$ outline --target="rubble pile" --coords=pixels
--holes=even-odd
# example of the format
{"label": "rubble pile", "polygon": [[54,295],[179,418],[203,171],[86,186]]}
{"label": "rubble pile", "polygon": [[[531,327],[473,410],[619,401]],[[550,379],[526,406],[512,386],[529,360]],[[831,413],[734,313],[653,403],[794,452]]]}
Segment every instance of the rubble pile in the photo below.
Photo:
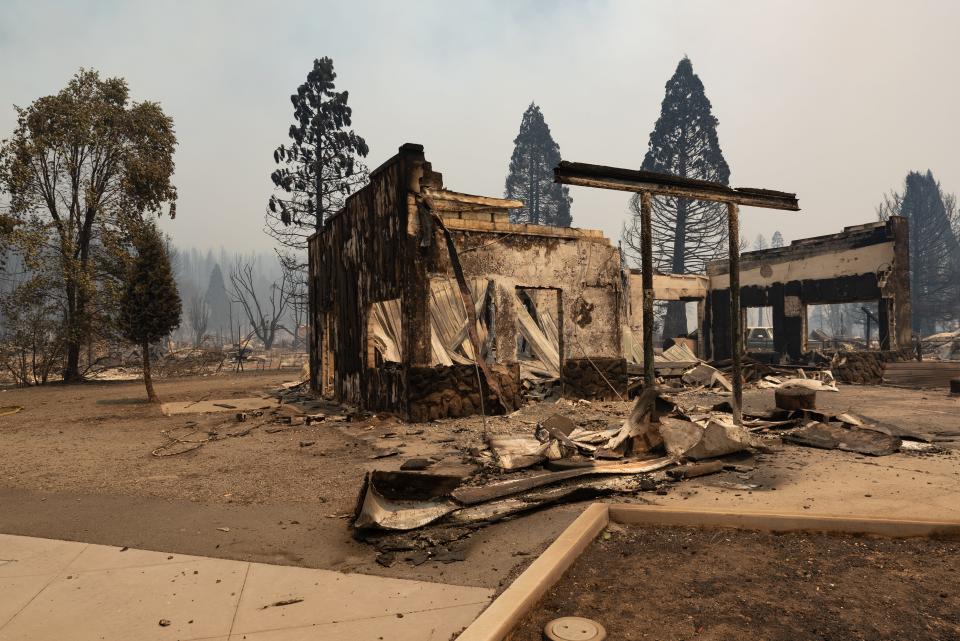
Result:
{"label": "rubble pile", "polygon": [[884,364],[912,359],[911,353],[891,351],[856,351],[835,354],[830,363],[831,370],[835,372],[838,379],[844,383],[866,385],[880,384],[883,382]]}
{"label": "rubble pile", "polygon": [[923,337],[920,342],[921,350],[924,357],[943,361],[960,360],[960,330],[939,333]]}
{"label": "rubble pile", "polygon": [[[681,343],[667,366],[658,369],[658,386],[640,389],[628,416],[614,423],[599,413],[597,401],[558,399],[552,406],[557,410],[531,421],[515,412],[495,419],[507,429],[487,431],[485,418],[482,444],[459,447],[465,471],[435,470],[432,458],[408,459],[397,469],[368,471],[362,483],[352,521],[355,536],[374,545],[381,553],[377,560],[385,566],[401,561],[415,565],[430,561],[453,562],[464,559],[466,540],[479,528],[526,513],[567,502],[590,500],[614,494],[634,495],[640,492],[667,493],[670,485],[721,471],[736,472],[740,480],[719,480],[714,485],[747,492],[762,486],[750,482],[756,453],[770,453],[782,443],[882,457],[898,451],[936,452],[935,437],[848,413],[832,414],[816,410],[816,394],[839,391],[830,368],[773,366],[748,360],[744,369],[746,387],[774,390],[775,406],[759,413],[744,412],[738,425],[729,401],[700,405],[712,395],[730,396],[730,378],[722,363],[708,364],[696,359]],[[300,385],[283,391],[285,401],[301,401],[308,392]],[[516,431],[517,424],[527,424],[527,429]]]}

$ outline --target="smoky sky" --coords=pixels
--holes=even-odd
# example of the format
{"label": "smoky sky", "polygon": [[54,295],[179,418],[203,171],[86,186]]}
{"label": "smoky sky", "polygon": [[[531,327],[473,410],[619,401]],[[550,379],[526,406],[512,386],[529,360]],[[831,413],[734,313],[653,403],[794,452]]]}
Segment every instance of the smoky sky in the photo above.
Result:
{"label": "smoky sky", "polygon": [[[748,241],[780,229],[787,240],[830,232],[875,219],[875,207],[885,192],[900,187],[907,171],[931,169],[948,192],[960,192],[960,135],[957,123],[960,2],[734,2],[464,2],[452,1],[302,2],[59,2],[2,0],[0,10],[0,137],[7,137],[16,125],[13,107],[59,90],[81,66],[128,79],[135,100],[157,100],[174,120],[178,137],[175,182],[179,190],[178,217],[163,225],[179,245],[247,251],[272,246],[263,229],[263,211],[271,190],[272,150],[285,140],[292,113],[289,98],[317,56],[335,60],[338,88],[349,90],[355,129],[368,140],[371,169],[390,157],[403,142],[419,142],[450,190],[502,196],[506,169],[522,113],[531,100],[540,105],[565,160],[639,168],[663,97],[664,85],[683,55],[689,56],[719,119],[719,140],[732,172],[730,184],[797,192],[801,213],[744,209],[743,230]],[[602,229],[614,243],[627,216],[628,194],[571,187],[574,226]]]}

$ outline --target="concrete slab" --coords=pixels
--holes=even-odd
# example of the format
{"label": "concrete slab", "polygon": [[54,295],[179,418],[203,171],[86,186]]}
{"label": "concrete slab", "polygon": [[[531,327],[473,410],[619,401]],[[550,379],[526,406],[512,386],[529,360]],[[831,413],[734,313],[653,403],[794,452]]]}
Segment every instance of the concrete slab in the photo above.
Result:
{"label": "concrete slab", "polygon": [[[70,639],[74,641],[137,639],[141,641],[167,641],[171,639],[194,639],[229,634],[245,575],[244,564],[233,561],[208,560],[168,566],[160,565],[76,572],[67,568],[0,630],[0,641],[40,641],[52,639]],[[169,621],[169,625],[160,625],[161,620]]]}
{"label": "concrete slab", "polygon": [[186,563],[207,560],[207,557],[178,554],[170,554],[152,551],[100,545],[89,545],[71,562],[69,568],[71,572],[79,572],[155,566],[153,565],[171,566]]}
{"label": "concrete slab", "polygon": [[83,550],[87,548],[88,543],[6,535],[0,534],[0,578],[10,577],[33,576],[51,577],[77,558]]}
{"label": "concrete slab", "polygon": [[[0,641],[44,641],[69,637],[72,641],[171,641],[247,639],[254,641],[293,641],[300,639],[388,640],[445,639],[467,626],[491,600],[494,590],[295,567],[280,566],[0,534]],[[273,604],[288,599],[303,599],[284,606]]]}
{"label": "concrete slab", "polygon": [[[341,573],[332,571],[256,564],[252,563],[234,626],[234,633],[244,633],[375,618],[405,616],[410,613],[460,606],[485,605],[494,593],[490,589]],[[304,599],[301,603],[278,607],[268,607],[273,603],[294,598]]]}
{"label": "concrete slab", "polygon": [[259,397],[245,397],[243,398],[234,398],[192,401],[165,402],[160,404],[161,412],[165,415],[172,415],[202,413],[236,412],[275,408],[280,405],[275,399]]}
{"label": "concrete slab", "polygon": [[35,576],[0,578],[0,595],[4,595],[0,599],[0,629],[28,604],[51,581],[47,576]]}
{"label": "concrete slab", "polygon": [[479,615],[485,604],[474,604],[405,614],[402,618],[394,615],[329,624],[290,628],[252,633],[234,633],[228,641],[336,641],[446,641],[459,632]]}

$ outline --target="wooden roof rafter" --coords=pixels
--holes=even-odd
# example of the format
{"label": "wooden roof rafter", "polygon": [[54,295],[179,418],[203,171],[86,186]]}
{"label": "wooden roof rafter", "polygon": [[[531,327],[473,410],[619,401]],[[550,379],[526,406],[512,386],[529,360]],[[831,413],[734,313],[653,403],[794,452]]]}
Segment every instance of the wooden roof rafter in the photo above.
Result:
{"label": "wooden roof rafter", "polygon": [[562,161],[554,170],[555,182],[574,185],[633,192],[643,192],[659,196],[678,197],[792,211],[800,211],[796,194],[766,189],[750,188],[733,188],[719,183],[681,177],[660,173],[575,162]]}

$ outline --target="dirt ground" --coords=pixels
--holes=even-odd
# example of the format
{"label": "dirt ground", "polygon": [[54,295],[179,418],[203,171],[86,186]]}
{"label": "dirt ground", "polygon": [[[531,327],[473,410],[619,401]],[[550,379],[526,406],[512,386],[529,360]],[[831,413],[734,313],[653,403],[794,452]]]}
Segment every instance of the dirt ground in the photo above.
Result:
{"label": "dirt ground", "polygon": [[[411,425],[386,417],[285,426],[257,418],[238,424],[232,412],[163,416],[157,407],[145,404],[142,383],[126,382],[0,390],[0,406],[23,405],[24,411],[0,418],[0,532],[254,561],[295,565],[498,588],[541,551],[575,518],[584,505],[565,505],[490,526],[470,537],[464,562],[378,565],[376,549],[354,539],[348,523],[364,473],[372,469],[397,469],[408,457],[431,457],[437,462],[431,471],[467,474],[474,470],[468,450],[481,444],[484,425],[482,416]],[[734,471],[670,485],[666,495],[644,492],[615,500],[836,514],[890,515],[931,519],[960,519],[956,490],[960,476],[960,458],[955,451],[935,455],[897,454],[877,459],[844,452],[815,450],[770,442],[772,450],[743,463],[753,471]],[[872,387],[842,386],[840,393],[820,393],[820,406],[831,411],[851,410],[881,421],[904,422],[926,429],[960,428],[960,402],[944,393]],[[159,381],[158,392],[164,401],[221,400],[271,394],[298,374],[292,370]],[[631,409],[628,403],[575,404],[563,401],[529,406],[512,417],[487,417],[486,430],[530,434],[539,418],[559,412],[586,426],[618,425]],[[181,456],[156,458],[150,452],[168,441],[163,432],[186,434],[197,430],[227,434],[253,427],[248,435],[216,440]],[[752,390],[745,397],[747,409],[761,410],[773,404],[773,391]],[[708,394],[698,402],[715,402],[722,397]],[[384,458],[373,458],[395,449],[401,453]]]}
{"label": "dirt ground", "polygon": [[609,639],[626,640],[658,639],[716,641],[751,639],[762,641],[910,639],[916,641],[954,641],[960,639],[960,594],[957,589],[960,566],[960,543],[919,539],[898,540],[802,533],[779,534],[721,529],[625,527],[614,524],[593,543],[515,630],[510,641],[540,641],[545,623],[560,616],[580,616],[596,620],[607,629]]}

